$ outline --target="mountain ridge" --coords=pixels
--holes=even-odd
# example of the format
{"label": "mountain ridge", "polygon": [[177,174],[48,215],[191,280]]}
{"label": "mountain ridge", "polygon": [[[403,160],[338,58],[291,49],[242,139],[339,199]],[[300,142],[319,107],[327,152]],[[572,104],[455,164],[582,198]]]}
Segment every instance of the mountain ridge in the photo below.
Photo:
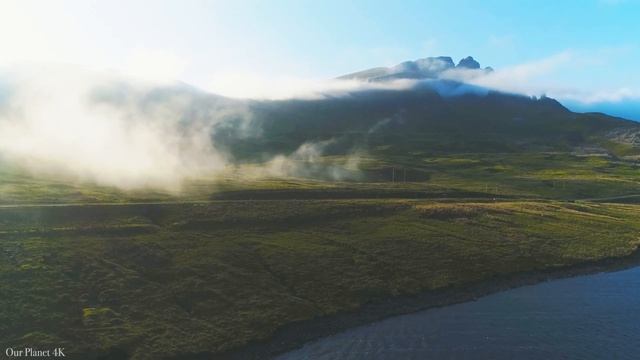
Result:
{"label": "mountain ridge", "polygon": [[343,80],[358,80],[372,82],[381,82],[400,79],[439,79],[443,73],[453,70],[476,70],[486,72],[490,72],[494,70],[490,67],[481,68],[480,63],[470,56],[461,59],[456,66],[451,56],[437,56],[422,58],[411,61],[405,61],[394,66],[390,67],[376,67],[340,76],[336,79]]}

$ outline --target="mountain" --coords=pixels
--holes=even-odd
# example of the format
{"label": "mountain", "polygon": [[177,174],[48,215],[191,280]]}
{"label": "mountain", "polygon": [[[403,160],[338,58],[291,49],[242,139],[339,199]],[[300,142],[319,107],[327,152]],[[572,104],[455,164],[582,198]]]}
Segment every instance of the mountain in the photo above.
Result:
{"label": "mountain", "polygon": [[[435,57],[404,62],[391,68],[376,68],[341,77],[362,79],[363,86],[349,87],[350,91],[328,92],[316,99],[260,100],[238,100],[210,94],[184,84],[149,87],[118,79],[110,82],[96,82],[88,94],[78,91],[73,94],[87,99],[87,104],[59,117],[72,119],[76,112],[88,117],[96,111],[109,113],[112,119],[97,117],[94,121],[122,124],[109,135],[112,142],[122,145],[121,151],[160,163],[168,161],[162,153],[179,155],[175,162],[199,168],[201,162],[216,162],[200,155],[203,149],[224,164],[248,163],[266,163],[280,156],[316,159],[325,156],[342,156],[357,153],[390,162],[389,157],[416,156],[420,162],[431,156],[445,156],[453,154],[519,154],[531,152],[597,153],[619,158],[640,155],[640,124],[597,113],[574,113],[554,99],[543,96],[539,98],[507,93],[448,79],[441,75],[447,71],[483,71],[472,57],[461,59],[456,66],[450,57]],[[17,127],[16,139],[28,138],[33,144],[48,144],[49,138],[30,125]],[[137,131],[133,138],[148,139],[149,143],[164,150],[150,155],[146,148],[133,141],[119,141],[131,135],[130,128]],[[105,135],[90,128],[82,137],[104,139]],[[69,162],[69,154],[51,151],[56,155],[55,161],[64,164]],[[99,172],[104,167],[93,161],[83,165],[89,170]],[[20,156],[24,147],[17,141],[9,150]],[[400,77],[415,79],[398,83],[384,83]],[[61,111],[53,103],[51,111]],[[23,118],[15,118],[18,125]],[[66,139],[59,144],[65,147]]]}
{"label": "mountain", "polygon": [[[377,82],[401,79],[439,79],[441,75],[447,71],[457,69],[478,70],[482,71],[479,64],[473,57],[469,56],[460,60],[456,66],[450,56],[439,56],[437,57],[430,57],[414,60],[416,61],[406,61],[392,67],[377,67],[345,75],[338,77],[338,79],[347,80],[357,80],[373,82]],[[483,71],[492,71],[491,67],[487,67]]]}
{"label": "mountain", "polygon": [[[209,124],[211,143],[215,150],[235,161],[267,161],[275,156],[292,154],[305,144],[324,143],[319,155],[341,154],[376,151],[381,155],[414,153],[435,154],[561,151],[570,152],[586,148],[618,156],[640,154],[636,134],[640,134],[640,124],[597,113],[575,113],[550,97],[532,97],[507,93],[447,79],[441,75],[447,71],[484,71],[473,57],[462,58],[456,66],[451,57],[441,56],[403,62],[391,68],[375,68],[340,77],[376,82],[376,86],[362,86],[345,93],[325,93],[323,97],[314,99],[260,100],[237,100],[207,93],[184,84],[142,90],[122,82],[115,82],[98,87],[91,94],[92,102],[115,111],[123,107],[141,114],[152,114],[149,119],[159,120],[156,114],[174,113],[180,116],[170,116],[187,135],[193,130],[188,124]],[[400,78],[416,79],[401,87],[388,86],[383,82]]]}
{"label": "mountain", "polygon": [[469,56],[468,57],[461,59],[458,64],[457,67],[462,68],[475,69],[479,69],[480,65],[473,57]]}
{"label": "mountain", "polygon": [[291,153],[304,143],[331,140],[333,145],[329,151],[337,154],[362,149],[384,148],[386,154],[420,152],[431,154],[446,154],[472,152],[483,153],[543,151],[562,151],[569,152],[586,147],[603,149],[623,137],[610,135],[612,131],[633,132],[640,131],[640,124],[598,113],[583,114],[571,112],[556,100],[546,97],[535,98],[474,87],[467,84],[445,80],[426,80],[404,90],[359,90],[346,95],[312,100],[250,101],[246,104],[252,115],[253,123],[261,129],[259,137],[242,137],[241,126],[224,125],[224,131],[216,131],[213,142],[237,159],[254,159],[258,155],[263,157],[281,153]]}
{"label": "mountain", "polygon": [[332,141],[328,153],[342,154],[358,150],[384,149],[385,154],[425,153],[429,154],[523,152],[542,152],[546,151],[581,152],[585,149],[614,156],[640,155],[640,144],[623,140],[637,138],[640,133],[640,124],[599,113],[574,113],[554,99],[544,96],[538,98],[502,92],[447,79],[442,75],[448,71],[492,71],[491,67],[483,69],[472,56],[461,59],[455,66],[452,57],[438,56],[403,62],[390,68],[378,67],[342,76],[337,78],[379,83],[399,79],[418,80],[402,89],[366,88],[339,95],[325,94],[325,98],[312,100],[249,101],[245,104],[252,114],[253,124],[261,129],[259,138],[242,137],[241,126],[228,126],[214,135],[214,142],[237,159],[255,159],[257,153],[262,158],[281,153],[290,153],[307,142]]}

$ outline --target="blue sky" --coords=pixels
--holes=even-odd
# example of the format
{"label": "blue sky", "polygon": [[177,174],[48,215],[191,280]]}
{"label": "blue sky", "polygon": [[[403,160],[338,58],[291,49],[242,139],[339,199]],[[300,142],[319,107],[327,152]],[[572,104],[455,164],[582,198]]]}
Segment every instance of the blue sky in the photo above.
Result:
{"label": "blue sky", "polygon": [[599,103],[636,102],[640,99],[640,21],[640,1],[629,0],[537,1],[371,1],[48,1],[0,1],[0,65],[53,62],[77,64],[85,67],[116,70],[142,76],[178,79],[212,91],[224,92],[227,85],[255,88],[280,84],[301,84],[375,66],[389,66],[405,60],[438,55],[451,55],[455,60],[471,54],[483,65],[512,71],[518,90],[530,93],[545,92],[570,102],[587,103],[587,111]]}

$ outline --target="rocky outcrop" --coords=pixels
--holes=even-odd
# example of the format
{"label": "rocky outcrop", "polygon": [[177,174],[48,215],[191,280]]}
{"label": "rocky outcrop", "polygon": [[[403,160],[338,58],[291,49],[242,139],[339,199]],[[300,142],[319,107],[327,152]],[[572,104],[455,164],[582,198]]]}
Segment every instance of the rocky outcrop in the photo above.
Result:
{"label": "rocky outcrop", "polygon": [[[375,82],[399,79],[436,79],[440,78],[442,73],[451,69],[463,69],[480,70],[480,64],[471,56],[461,59],[457,66],[455,64],[452,58],[448,56],[439,56],[437,57],[430,57],[414,60],[416,61],[406,61],[392,67],[381,67],[373,68],[339,77],[338,79],[342,79],[359,80]],[[483,69],[485,73],[493,71],[491,67]]]}
{"label": "rocky outcrop", "polygon": [[455,67],[459,68],[476,69],[480,69],[480,65],[472,56],[468,56],[468,57],[461,59],[457,66]]}

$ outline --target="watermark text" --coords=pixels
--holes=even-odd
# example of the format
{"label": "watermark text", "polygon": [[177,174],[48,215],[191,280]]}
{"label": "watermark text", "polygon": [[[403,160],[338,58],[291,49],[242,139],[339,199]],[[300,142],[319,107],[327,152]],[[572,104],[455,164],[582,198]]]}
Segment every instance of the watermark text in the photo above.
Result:
{"label": "watermark text", "polygon": [[61,358],[66,357],[65,353],[65,349],[61,347],[49,349],[34,348],[30,347],[18,348],[10,348],[5,348],[5,353],[6,357],[11,358],[48,358],[52,357]]}

